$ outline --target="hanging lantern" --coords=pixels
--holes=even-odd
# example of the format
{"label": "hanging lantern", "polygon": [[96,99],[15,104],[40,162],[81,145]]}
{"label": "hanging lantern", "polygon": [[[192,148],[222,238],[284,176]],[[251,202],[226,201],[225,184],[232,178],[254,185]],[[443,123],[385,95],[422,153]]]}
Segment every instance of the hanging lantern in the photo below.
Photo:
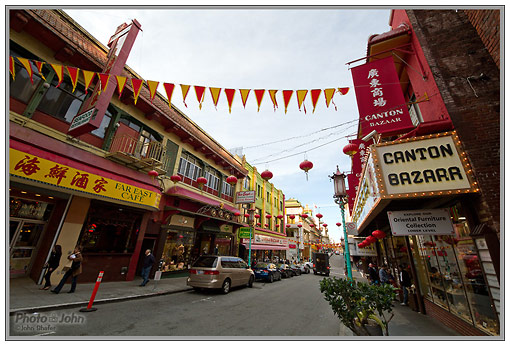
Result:
{"label": "hanging lantern", "polygon": [[295,219],[295,215],[289,215],[289,217],[292,221],[293,220]]}
{"label": "hanging lantern", "polygon": [[300,228],[302,227],[302,224],[298,224],[297,227]]}
{"label": "hanging lantern", "polygon": [[323,215],[319,213],[315,215],[317,216],[316,217],[319,219],[320,219],[324,216]]}
{"label": "hanging lantern", "polygon": [[376,238],[377,239],[382,239],[386,236],[385,232],[384,232],[380,230],[376,230],[372,232],[372,236]]}
{"label": "hanging lantern", "polygon": [[230,176],[226,178],[226,182],[232,186],[236,185],[238,180],[234,175]]}
{"label": "hanging lantern", "polygon": [[157,171],[153,170],[152,170],[148,172],[148,174],[154,181],[154,177],[155,178],[159,176],[159,173]]}
{"label": "hanging lantern", "polygon": [[240,216],[241,215],[240,212],[235,212],[234,215],[236,216]]}
{"label": "hanging lantern", "polygon": [[281,225],[277,224],[275,226],[276,228],[280,228],[278,227]]}
{"label": "hanging lantern", "polygon": [[265,217],[268,219],[270,219],[272,216],[269,214],[268,213]]}
{"label": "hanging lantern", "polygon": [[286,228],[290,228],[292,226],[290,224],[286,224]]}
{"label": "hanging lantern", "polygon": [[311,224],[310,227],[314,228],[315,226],[315,224]]}
{"label": "hanging lantern", "polygon": [[172,175],[170,178],[173,183],[176,184],[178,182],[182,181],[182,178],[178,175]]}
{"label": "hanging lantern", "polygon": [[260,227],[262,225],[259,223],[257,223],[256,226]]}
{"label": "hanging lantern", "polygon": [[340,222],[337,222],[336,224],[339,228],[342,224]]}
{"label": "hanging lantern", "polygon": [[266,181],[268,181],[273,177],[273,173],[270,171],[266,169],[265,171],[261,173],[261,177]]}
{"label": "hanging lantern", "polygon": [[378,240],[376,238],[372,236],[368,236],[366,239],[367,243],[370,244],[374,243]]}
{"label": "hanging lantern", "polygon": [[258,218],[259,220],[260,216],[259,214],[255,214],[254,216],[257,220]]}
{"label": "hanging lantern", "polygon": [[303,214],[300,216],[304,219],[305,219],[309,216],[307,214]]}
{"label": "hanging lantern", "polygon": [[357,145],[353,143],[348,143],[343,149],[344,154],[348,155],[352,157],[354,155],[358,152],[358,147]]}
{"label": "hanging lantern", "polygon": [[202,190],[204,185],[206,185],[208,181],[207,180],[205,177],[199,177],[197,178],[197,182],[198,184],[200,189]]}
{"label": "hanging lantern", "polygon": [[322,225],[325,227],[329,226],[325,223]]}
{"label": "hanging lantern", "polygon": [[308,171],[313,168],[313,163],[307,160],[304,160],[304,161],[300,163],[299,168],[304,171],[306,175],[306,179],[308,180]]}
{"label": "hanging lantern", "polygon": [[267,228],[268,228],[268,224],[263,225]]}
{"label": "hanging lantern", "polygon": [[247,213],[246,213],[243,215],[247,218],[249,218],[250,215]]}
{"label": "hanging lantern", "polygon": [[280,220],[284,218],[284,216],[280,214],[280,215],[277,216],[278,220],[279,218]]}

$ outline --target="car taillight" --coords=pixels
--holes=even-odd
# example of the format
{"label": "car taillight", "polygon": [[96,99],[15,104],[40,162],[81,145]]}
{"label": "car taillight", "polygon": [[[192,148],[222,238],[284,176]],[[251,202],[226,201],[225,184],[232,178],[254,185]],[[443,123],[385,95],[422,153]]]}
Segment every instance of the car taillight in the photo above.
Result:
{"label": "car taillight", "polygon": [[268,273],[268,270],[263,270],[264,273]]}
{"label": "car taillight", "polygon": [[191,269],[190,272],[190,274],[197,274],[197,270]]}
{"label": "car taillight", "polygon": [[203,272],[205,273],[203,274],[208,275],[219,275],[219,271],[214,270],[212,271],[207,270]]}
{"label": "car taillight", "polygon": [[313,264],[314,269],[315,268],[315,264]]}
{"label": "car taillight", "polygon": [[329,271],[330,267],[329,266],[325,268],[327,268]]}

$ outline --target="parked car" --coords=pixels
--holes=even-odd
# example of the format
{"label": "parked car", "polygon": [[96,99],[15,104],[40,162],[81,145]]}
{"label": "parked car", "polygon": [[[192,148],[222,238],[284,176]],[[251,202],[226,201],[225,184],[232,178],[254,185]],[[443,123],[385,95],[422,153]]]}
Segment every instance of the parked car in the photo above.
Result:
{"label": "parked car", "polygon": [[313,263],[311,262],[304,262],[304,264],[303,264],[305,268],[312,269],[313,269]]}
{"label": "parked car", "polygon": [[336,255],[340,255],[340,251],[336,250],[335,253]]}
{"label": "parked car", "polygon": [[330,273],[329,256],[327,253],[312,253],[313,263],[313,269],[315,276],[317,273],[324,274],[328,277]]}
{"label": "parked car", "polygon": [[223,256],[205,255],[199,257],[194,263],[190,269],[187,281],[187,285],[192,287],[197,290],[204,288],[209,289],[221,289],[224,294],[228,294],[232,287],[247,285],[251,288],[256,277],[245,261],[240,258],[231,256]]}
{"label": "parked car", "polygon": [[303,264],[302,265],[301,263],[296,265],[300,270],[302,274],[306,274],[310,273],[310,268],[309,268]]}
{"label": "parked car", "polygon": [[295,274],[289,266],[290,265],[284,264],[279,264],[278,266],[277,264],[277,269],[280,273],[282,278],[288,278],[296,275]]}
{"label": "parked car", "polygon": [[290,265],[291,270],[296,274],[294,275],[300,275],[302,274],[301,270],[299,266],[295,264],[291,264],[293,265]]}
{"label": "parked car", "polygon": [[261,263],[257,263],[253,269],[255,275],[255,279],[259,279],[266,280],[272,283],[275,280],[281,280],[281,274],[277,269],[276,265],[272,263],[259,262]]}

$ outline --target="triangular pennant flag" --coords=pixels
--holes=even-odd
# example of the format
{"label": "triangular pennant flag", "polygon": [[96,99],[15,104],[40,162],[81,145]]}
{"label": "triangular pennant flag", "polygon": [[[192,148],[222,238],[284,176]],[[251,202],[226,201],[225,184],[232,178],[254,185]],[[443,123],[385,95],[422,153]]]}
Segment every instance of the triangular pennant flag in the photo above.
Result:
{"label": "triangular pennant flag", "polygon": [[86,95],[88,90],[88,89],[95,76],[95,72],[88,71],[86,70],[82,70],[82,71],[84,78],[85,85],[85,89]]}
{"label": "triangular pennant flag", "polygon": [[331,88],[329,89],[324,89],[325,98],[327,107],[329,108],[329,106],[330,102],[333,97],[336,90],[337,89]]}
{"label": "triangular pennant flag", "polygon": [[131,83],[133,87],[134,104],[136,105],[138,97],[140,93],[143,82],[143,80],[131,78]]}
{"label": "triangular pennant flag", "polygon": [[72,90],[73,94],[78,81],[79,73],[79,68],[72,67],[68,66],[66,66],[68,73],[71,79],[73,88]]}
{"label": "triangular pennant flag", "polygon": [[58,83],[56,87],[60,86],[60,85],[63,80],[63,67],[62,65],[54,64],[50,64],[53,68],[55,72],[57,75],[58,79]]}
{"label": "triangular pennant flag", "polygon": [[346,95],[348,92],[349,91],[349,87],[345,87],[347,88],[338,88],[338,92],[342,95]]}
{"label": "triangular pennant flag", "polygon": [[33,84],[33,73],[31,65],[29,60],[27,59],[18,57],[18,59],[22,64],[24,66],[28,73],[32,84]]}
{"label": "triangular pennant flag", "polygon": [[225,89],[225,92],[227,99],[229,107],[229,113],[231,113],[231,109],[233,101],[235,94],[235,89]]}
{"label": "triangular pennant flag", "polygon": [[265,92],[265,89],[260,89],[258,90],[254,90],[255,93],[258,106],[258,111],[260,110],[260,106]]}
{"label": "triangular pennant flag", "polygon": [[[298,106],[299,110],[301,110],[301,106],[303,103],[303,102],[307,95],[308,91],[309,90],[297,90],[296,92],[297,96]],[[306,113],[306,107],[305,109],[305,115]]]}
{"label": "triangular pennant flag", "polygon": [[13,80],[15,80],[15,62],[13,57],[11,56],[10,55],[9,62],[9,69],[12,76]]}
{"label": "triangular pennant flag", "polygon": [[251,90],[249,89],[239,89],[240,91],[241,96],[243,105],[245,109],[247,99]]}
{"label": "triangular pennant flag", "polygon": [[218,103],[219,97],[221,90],[221,88],[215,88],[211,87],[209,88],[211,96],[213,100],[213,103],[216,109],[217,109],[217,105]]}
{"label": "triangular pennant flag", "polygon": [[185,100],[187,96],[190,86],[191,85],[186,85],[180,84],[182,92],[183,98],[183,102],[186,107],[187,107],[187,103],[186,105]]}
{"label": "triangular pennant flag", "polygon": [[163,85],[165,89],[167,96],[169,106],[171,109],[171,100],[175,85],[171,83],[163,83]]}
{"label": "triangular pennant flag", "polygon": [[267,91],[269,92],[271,99],[273,103],[274,109],[275,112],[278,106],[276,98],[276,94],[278,90],[271,90]]}
{"label": "triangular pennant flag", "polygon": [[313,112],[311,113],[314,113],[316,106],[317,103],[322,90],[320,89],[314,89],[312,90],[311,91],[311,97],[313,108]]}
{"label": "triangular pennant flag", "polygon": [[45,63],[40,61],[34,61],[35,64],[42,79],[46,81],[46,79],[42,72],[42,68]]}
{"label": "triangular pennant flag", "polygon": [[117,81],[117,88],[119,95],[119,99],[125,86],[126,81],[127,77],[121,76],[115,76]]}
{"label": "triangular pennant flag", "polygon": [[147,80],[148,88],[149,88],[151,104],[156,94],[157,88],[160,82]]}
{"label": "triangular pennant flag", "polygon": [[195,92],[196,92],[197,100],[199,103],[199,108],[201,111],[202,105],[202,103],[204,99],[205,90],[206,88],[202,86],[194,86]]}
{"label": "triangular pennant flag", "polygon": [[110,76],[109,74],[99,73],[98,72],[98,76],[100,81],[100,92],[102,92],[106,90],[109,80]]}
{"label": "triangular pennant flag", "polygon": [[284,90],[282,91],[283,95],[285,110],[285,115],[287,112],[287,108],[290,101],[292,95],[294,91],[292,90]]}

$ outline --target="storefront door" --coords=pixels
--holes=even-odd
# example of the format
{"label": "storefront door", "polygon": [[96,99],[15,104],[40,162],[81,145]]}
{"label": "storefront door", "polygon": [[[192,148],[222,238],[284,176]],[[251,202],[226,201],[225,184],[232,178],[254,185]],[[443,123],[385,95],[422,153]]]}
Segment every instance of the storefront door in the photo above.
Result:
{"label": "storefront door", "polygon": [[9,227],[10,237],[10,263],[9,261],[10,278],[19,277],[27,275],[37,244],[44,229],[46,222],[40,221],[11,218]]}

